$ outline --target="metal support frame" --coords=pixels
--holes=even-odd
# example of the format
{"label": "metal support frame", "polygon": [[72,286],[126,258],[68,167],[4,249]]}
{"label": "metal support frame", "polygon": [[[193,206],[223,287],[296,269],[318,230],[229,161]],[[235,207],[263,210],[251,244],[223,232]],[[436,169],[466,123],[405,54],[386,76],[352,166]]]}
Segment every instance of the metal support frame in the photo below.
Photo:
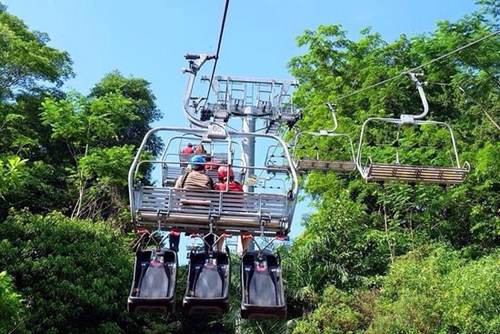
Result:
{"label": "metal support frame", "polygon": [[211,91],[216,95],[216,102],[208,102],[205,97],[193,97],[193,89],[196,76],[204,63],[216,57],[205,54],[188,54],[184,56],[189,63],[189,67],[182,70],[188,74],[188,80],[183,99],[183,112],[190,123],[198,127],[207,128],[212,120],[218,123],[227,123],[231,117],[237,117],[246,118],[251,117],[264,120],[265,124],[263,128],[265,133],[277,133],[283,123],[292,126],[300,117],[300,111],[295,109],[292,102],[292,96],[290,89],[299,85],[296,80],[255,78],[228,76],[216,76],[212,79],[208,76],[201,76],[201,82],[209,82]]}

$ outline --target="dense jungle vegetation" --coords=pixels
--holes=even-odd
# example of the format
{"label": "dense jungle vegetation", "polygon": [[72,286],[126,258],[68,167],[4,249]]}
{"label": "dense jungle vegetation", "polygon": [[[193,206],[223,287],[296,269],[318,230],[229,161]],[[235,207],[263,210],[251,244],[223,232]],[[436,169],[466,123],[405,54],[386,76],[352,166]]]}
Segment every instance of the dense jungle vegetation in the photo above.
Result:
{"label": "dense jungle vegetation", "polygon": [[[402,73],[414,69],[425,74],[421,79],[430,105],[429,119],[446,122],[453,128],[461,161],[468,161],[472,167],[464,183],[450,187],[393,183],[365,183],[356,172],[348,175],[314,172],[307,175],[302,189],[316,210],[301,219],[305,229],[291,244],[277,249],[281,253],[288,308],[288,321],[279,322],[242,321],[235,327],[239,303],[237,279],[233,279],[231,312],[222,316],[185,317],[180,310],[170,315],[128,314],[126,308],[133,266],[133,253],[130,246],[134,239],[128,211],[127,174],[135,150],[152,123],[162,118],[147,79],[122,76],[117,70],[104,75],[88,95],[61,90],[62,84],[74,76],[70,54],[50,46],[48,34],[31,30],[0,3],[0,333],[15,333],[261,333],[500,333],[500,62],[500,2],[492,0],[478,0],[476,11],[454,22],[438,21],[434,31],[415,36],[400,35],[395,41],[384,41],[378,33],[365,29],[358,40],[350,40],[341,25],[325,25],[297,36],[298,54],[289,61],[289,71],[301,83],[293,99],[303,110],[303,116],[296,126],[301,130],[316,131],[332,126],[330,112],[324,102],[334,102],[340,131],[358,140],[362,122],[369,117],[396,117],[404,113],[418,114],[423,108],[414,84]],[[439,158],[438,146],[407,158],[416,161]],[[372,137],[390,142],[394,135],[381,128],[372,130]],[[148,149],[154,157],[161,151],[163,145],[158,137]],[[184,282],[185,268],[181,268],[179,282]],[[180,303],[184,287],[180,285],[178,293]],[[391,150],[381,150],[380,157],[390,154]]]}

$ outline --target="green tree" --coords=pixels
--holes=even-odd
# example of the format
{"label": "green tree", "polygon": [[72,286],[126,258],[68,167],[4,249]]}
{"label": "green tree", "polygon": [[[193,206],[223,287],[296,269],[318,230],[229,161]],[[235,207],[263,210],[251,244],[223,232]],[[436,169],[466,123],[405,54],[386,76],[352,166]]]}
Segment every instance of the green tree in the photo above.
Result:
{"label": "green tree", "polygon": [[[42,104],[43,110],[41,114],[42,124],[50,126],[52,130],[51,137],[55,140],[61,140],[65,142],[73,163],[67,167],[69,184],[76,193],[72,212],[72,216],[81,218],[106,219],[124,207],[123,202],[116,188],[123,187],[127,184],[127,176],[128,168],[133,157],[133,146],[129,145],[118,146],[117,127],[123,119],[133,119],[137,118],[129,110],[132,100],[124,98],[120,93],[110,93],[100,98],[88,98],[76,93],[72,93],[62,100],[46,99]],[[103,141],[108,144],[102,146]]]}
{"label": "green tree", "polygon": [[12,331],[19,325],[21,305],[21,299],[19,294],[15,292],[15,289],[12,280],[11,276],[9,276],[5,270],[0,273],[0,331],[7,333]]}
{"label": "green tree", "polygon": [[500,329],[500,319],[499,312],[500,290],[498,284],[500,264],[498,251],[492,254],[476,260],[467,260],[457,251],[439,245],[421,248],[398,259],[392,266],[384,282],[381,290],[382,294],[376,303],[374,320],[367,333],[497,333]]}
{"label": "green tree", "polygon": [[318,333],[340,334],[343,333],[362,333],[371,322],[370,312],[367,312],[370,306],[374,306],[375,297],[373,293],[367,292],[351,294],[336,288],[331,285],[324,289],[318,305],[313,312],[309,313],[304,319],[299,320],[294,324],[293,333],[309,334]]}
{"label": "green tree", "polygon": [[[499,3],[492,1],[480,1],[477,11],[454,22],[438,22],[436,31],[413,37],[402,35],[393,42],[385,42],[380,35],[365,28],[356,42],[350,39],[340,25],[319,26],[316,31],[306,31],[297,38],[297,44],[306,51],[289,62],[290,71],[301,83],[293,99],[304,109],[302,120],[297,123],[298,131],[318,131],[332,126],[331,115],[324,102],[334,102],[339,123],[337,132],[348,134],[357,142],[361,125],[369,117],[398,117],[402,114],[421,114],[422,106],[414,85],[402,74],[411,69],[425,72],[424,87],[430,108],[429,119],[447,122],[453,129],[462,161],[467,159],[473,167],[464,184],[446,188],[437,186],[388,183],[382,185],[363,182],[356,173],[345,175],[312,172],[305,176],[303,189],[317,210],[303,219],[306,230],[293,244],[284,262],[285,277],[291,292],[287,292],[293,316],[314,315],[317,308],[322,307],[321,298],[325,288],[330,283],[343,290],[377,288],[390,266],[398,257],[428,244],[443,240],[463,252],[464,257],[477,257],[487,254],[498,247],[499,235],[498,204],[500,199],[497,180],[500,167],[497,155],[500,132],[496,121],[500,114],[498,91],[500,37],[498,33]],[[418,140],[430,147],[402,153],[401,157],[413,163],[444,163],[447,152],[440,149],[438,143],[443,141],[444,133],[427,127],[417,131],[406,128],[400,133],[406,141]],[[377,126],[368,134],[384,146],[364,147],[375,161],[394,158],[396,131],[388,126]],[[337,144],[333,142],[322,143],[324,155],[334,160]],[[318,143],[305,140],[303,145],[313,147]],[[471,45],[457,53],[453,51],[467,44]]]}
{"label": "green tree", "polygon": [[53,83],[57,85],[61,85],[63,80],[73,76],[70,57],[66,52],[62,52],[47,45],[49,41],[48,35],[37,31],[30,31],[24,23],[18,18],[6,12],[6,6],[0,4],[0,102],[13,99],[18,91],[30,91],[42,86],[45,83]]}
{"label": "green tree", "polygon": [[[0,137],[0,159],[3,163],[2,173],[4,178],[10,168],[10,161],[16,160],[24,163],[22,176],[17,179],[19,181],[2,193],[3,197],[0,206],[1,215],[5,217],[9,208],[13,206],[30,206],[36,211],[52,210],[56,201],[58,206],[63,208],[67,206],[61,198],[62,191],[55,191],[55,185],[60,184],[61,180],[49,162],[52,159],[59,162],[46,143],[48,135],[41,130],[39,118],[39,111],[40,103],[46,94],[59,95],[58,87],[67,79],[73,76],[71,68],[71,59],[67,53],[56,49],[49,46],[49,39],[46,34],[36,31],[32,31],[18,18],[8,13],[6,7],[0,3],[0,129],[3,133]],[[41,162],[43,156],[46,162]]]}
{"label": "green tree", "polygon": [[[139,147],[146,132],[150,130],[152,123],[161,119],[161,114],[155,103],[156,98],[149,87],[150,83],[141,78],[125,78],[116,70],[105,75],[103,79],[95,85],[90,94],[90,98],[101,98],[111,93],[117,93],[130,100],[131,104],[129,107],[130,111],[135,117],[132,119],[122,119],[116,123],[116,134],[119,145],[127,144]],[[149,139],[147,148],[154,157],[160,154],[163,146],[160,138],[155,135]]]}
{"label": "green tree", "polygon": [[158,328],[158,318],[139,315],[129,315],[126,311],[126,302],[132,277],[133,260],[127,241],[117,230],[104,223],[70,219],[58,213],[52,213],[46,216],[33,215],[26,211],[11,214],[0,226],[0,265],[12,274],[17,290],[24,300],[23,325],[27,333],[133,333],[146,333],[154,327]]}

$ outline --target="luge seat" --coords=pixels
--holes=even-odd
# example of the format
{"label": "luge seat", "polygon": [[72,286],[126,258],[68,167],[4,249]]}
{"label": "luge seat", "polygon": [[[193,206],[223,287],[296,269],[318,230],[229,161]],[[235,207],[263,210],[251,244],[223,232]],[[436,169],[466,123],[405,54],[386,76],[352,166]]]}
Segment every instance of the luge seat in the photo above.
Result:
{"label": "luge seat", "polygon": [[306,171],[317,170],[326,171],[330,170],[340,172],[350,172],[356,170],[356,163],[353,161],[334,161],[311,159],[301,159],[303,158],[297,160],[296,167],[298,171]]}
{"label": "luge seat", "polygon": [[134,197],[137,202],[137,226],[156,228],[160,220],[163,228],[174,228],[193,233],[207,232],[210,220],[214,220],[215,229],[237,230],[244,226],[246,231],[261,231],[263,226],[266,233],[272,235],[277,233],[286,234],[288,230],[288,224],[291,207],[290,200],[286,195],[271,194],[223,192],[219,191],[199,191],[170,188],[149,187],[145,186],[135,190]]}
{"label": "luge seat", "polygon": [[196,313],[220,313],[227,312],[228,308],[228,298],[230,275],[230,259],[228,253],[215,251],[210,255],[205,252],[199,252],[191,251],[189,259],[187,284],[185,296],[183,300],[184,311],[189,314]]}
{"label": "luge seat", "polygon": [[152,249],[146,249],[136,253],[134,268],[133,280],[127,307],[129,312],[150,312],[157,313],[174,311],[174,293],[176,281],[177,261],[177,254],[170,250],[163,249],[159,251]]}
{"label": "luge seat", "polygon": [[422,182],[442,184],[458,184],[463,182],[470,168],[462,168],[435,166],[430,166],[386,164],[373,163],[365,168],[366,174],[363,176],[366,181],[390,181],[388,180],[411,182]]}
{"label": "luge seat", "polygon": [[241,317],[247,319],[272,320],[281,320],[286,319],[287,308],[284,296],[283,282],[280,265],[280,261],[278,256],[268,251],[258,252],[260,251],[251,251],[245,253],[242,258],[241,265],[241,294],[242,298],[241,303]]}

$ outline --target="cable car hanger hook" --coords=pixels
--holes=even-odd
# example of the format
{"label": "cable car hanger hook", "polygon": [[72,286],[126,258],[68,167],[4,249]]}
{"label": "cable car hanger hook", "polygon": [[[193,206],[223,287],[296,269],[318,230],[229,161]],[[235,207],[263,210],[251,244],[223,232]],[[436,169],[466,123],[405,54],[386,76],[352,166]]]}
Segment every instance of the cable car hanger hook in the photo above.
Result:
{"label": "cable car hanger hook", "polygon": [[336,131],[335,130],[337,129],[338,125],[335,113],[335,109],[332,105],[331,103],[327,102],[326,105],[330,110],[332,114],[333,122],[334,120],[334,125],[333,129],[328,130],[327,132],[331,133]]}
{"label": "cable car hanger hook", "polygon": [[422,73],[417,74],[412,72],[408,72],[406,73],[415,84],[419,93],[423,106],[423,111],[422,113],[418,115],[414,115],[404,114],[400,116],[403,124],[413,124],[415,119],[420,120],[422,120],[427,114],[429,110],[429,106],[422,85],[418,79],[417,80],[417,76],[422,75],[424,74]]}

